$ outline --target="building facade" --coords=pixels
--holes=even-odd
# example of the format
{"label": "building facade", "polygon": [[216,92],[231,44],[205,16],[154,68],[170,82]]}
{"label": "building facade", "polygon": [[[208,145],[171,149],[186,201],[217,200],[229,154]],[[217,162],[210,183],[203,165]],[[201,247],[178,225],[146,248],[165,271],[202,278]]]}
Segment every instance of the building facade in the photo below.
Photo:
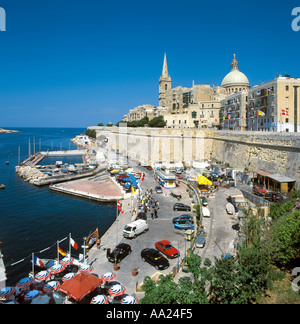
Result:
{"label": "building facade", "polygon": [[192,87],[185,87],[179,86],[172,89],[172,82],[168,70],[166,54],[165,53],[163,65],[162,74],[159,80],[159,106],[155,107],[151,105],[142,105],[130,110],[128,114],[123,117],[123,121],[130,121],[139,120],[146,116],[150,119],[163,115],[167,128],[217,128],[244,131],[295,132],[300,132],[300,78],[292,78],[288,76],[280,76],[274,80],[251,88],[247,76],[239,70],[239,65],[235,53],[230,66],[230,71],[224,78],[220,86],[212,86],[203,84],[195,85],[193,81]]}
{"label": "building facade", "polygon": [[247,129],[253,131],[289,132],[300,132],[300,78],[291,78],[289,75],[284,77],[280,76],[272,81],[261,84],[250,89],[248,98],[249,96],[248,120],[247,118],[248,125]]}

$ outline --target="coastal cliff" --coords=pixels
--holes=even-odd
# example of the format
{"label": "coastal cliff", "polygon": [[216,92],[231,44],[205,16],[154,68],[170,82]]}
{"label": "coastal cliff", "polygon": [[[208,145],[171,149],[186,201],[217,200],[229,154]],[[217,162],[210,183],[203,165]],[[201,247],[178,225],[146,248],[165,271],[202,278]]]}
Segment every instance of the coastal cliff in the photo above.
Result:
{"label": "coastal cliff", "polygon": [[19,133],[19,131],[13,130],[6,130],[2,128],[0,128],[0,133]]}

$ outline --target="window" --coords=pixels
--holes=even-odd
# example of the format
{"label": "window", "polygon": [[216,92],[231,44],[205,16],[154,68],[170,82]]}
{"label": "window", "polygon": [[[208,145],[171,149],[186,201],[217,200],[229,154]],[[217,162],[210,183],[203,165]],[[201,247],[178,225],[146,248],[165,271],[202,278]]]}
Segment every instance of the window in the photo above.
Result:
{"label": "window", "polygon": [[289,91],[289,86],[286,86],[286,91]]}
{"label": "window", "polygon": [[197,113],[198,112],[194,111],[192,113],[192,118],[197,118]]}
{"label": "window", "polygon": [[165,90],[168,90],[168,86],[169,85],[165,84]]}

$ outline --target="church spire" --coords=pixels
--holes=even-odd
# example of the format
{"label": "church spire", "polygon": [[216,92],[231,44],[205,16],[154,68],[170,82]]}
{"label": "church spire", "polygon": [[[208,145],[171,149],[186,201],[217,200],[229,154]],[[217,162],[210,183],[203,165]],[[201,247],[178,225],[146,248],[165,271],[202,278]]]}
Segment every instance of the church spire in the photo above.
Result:
{"label": "church spire", "polygon": [[167,62],[166,53],[164,55],[164,60],[162,73],[162,77],[166,77],[165,78],[169,77],[168,72]]}
{"label": "church spire", "polygon": [[159,80],[159,106],[164,107],[166,107],[166,99],[167,91],[171,89],[171,78],[168,73],[167,61],[166,56],[166,52],[164,55],[164,60],[162,74]]}
{"label": "church spire", "polygon": [[236,59],[236,54],[234,54],[234,57],[231,63],[231,71],[235,70],[239,70],[239,65],[237,60]]}

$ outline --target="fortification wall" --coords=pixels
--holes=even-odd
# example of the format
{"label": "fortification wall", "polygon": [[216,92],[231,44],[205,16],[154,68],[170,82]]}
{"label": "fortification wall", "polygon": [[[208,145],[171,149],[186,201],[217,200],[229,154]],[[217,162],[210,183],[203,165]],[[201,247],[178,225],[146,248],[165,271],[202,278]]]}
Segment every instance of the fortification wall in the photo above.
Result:
{"label": "fortification wall", "polygon": [[231,167],[242,168],[252,171],[260,169],[273,173],[279,173],[297,179],[297,188],[300,188],[300,134],[291,133],[243,132],[203,130],[189,129],[162,129],[144,128],[90,127],[97,131],[97,137],[103,135],[108,138],[108,147],[117,150],[121,153],[139,161],[144,164],[150,164],[154,162],[173,162],[182,161],[188,164],[195,160],[202,161],[214,159],[223,163],[228,163]]}

